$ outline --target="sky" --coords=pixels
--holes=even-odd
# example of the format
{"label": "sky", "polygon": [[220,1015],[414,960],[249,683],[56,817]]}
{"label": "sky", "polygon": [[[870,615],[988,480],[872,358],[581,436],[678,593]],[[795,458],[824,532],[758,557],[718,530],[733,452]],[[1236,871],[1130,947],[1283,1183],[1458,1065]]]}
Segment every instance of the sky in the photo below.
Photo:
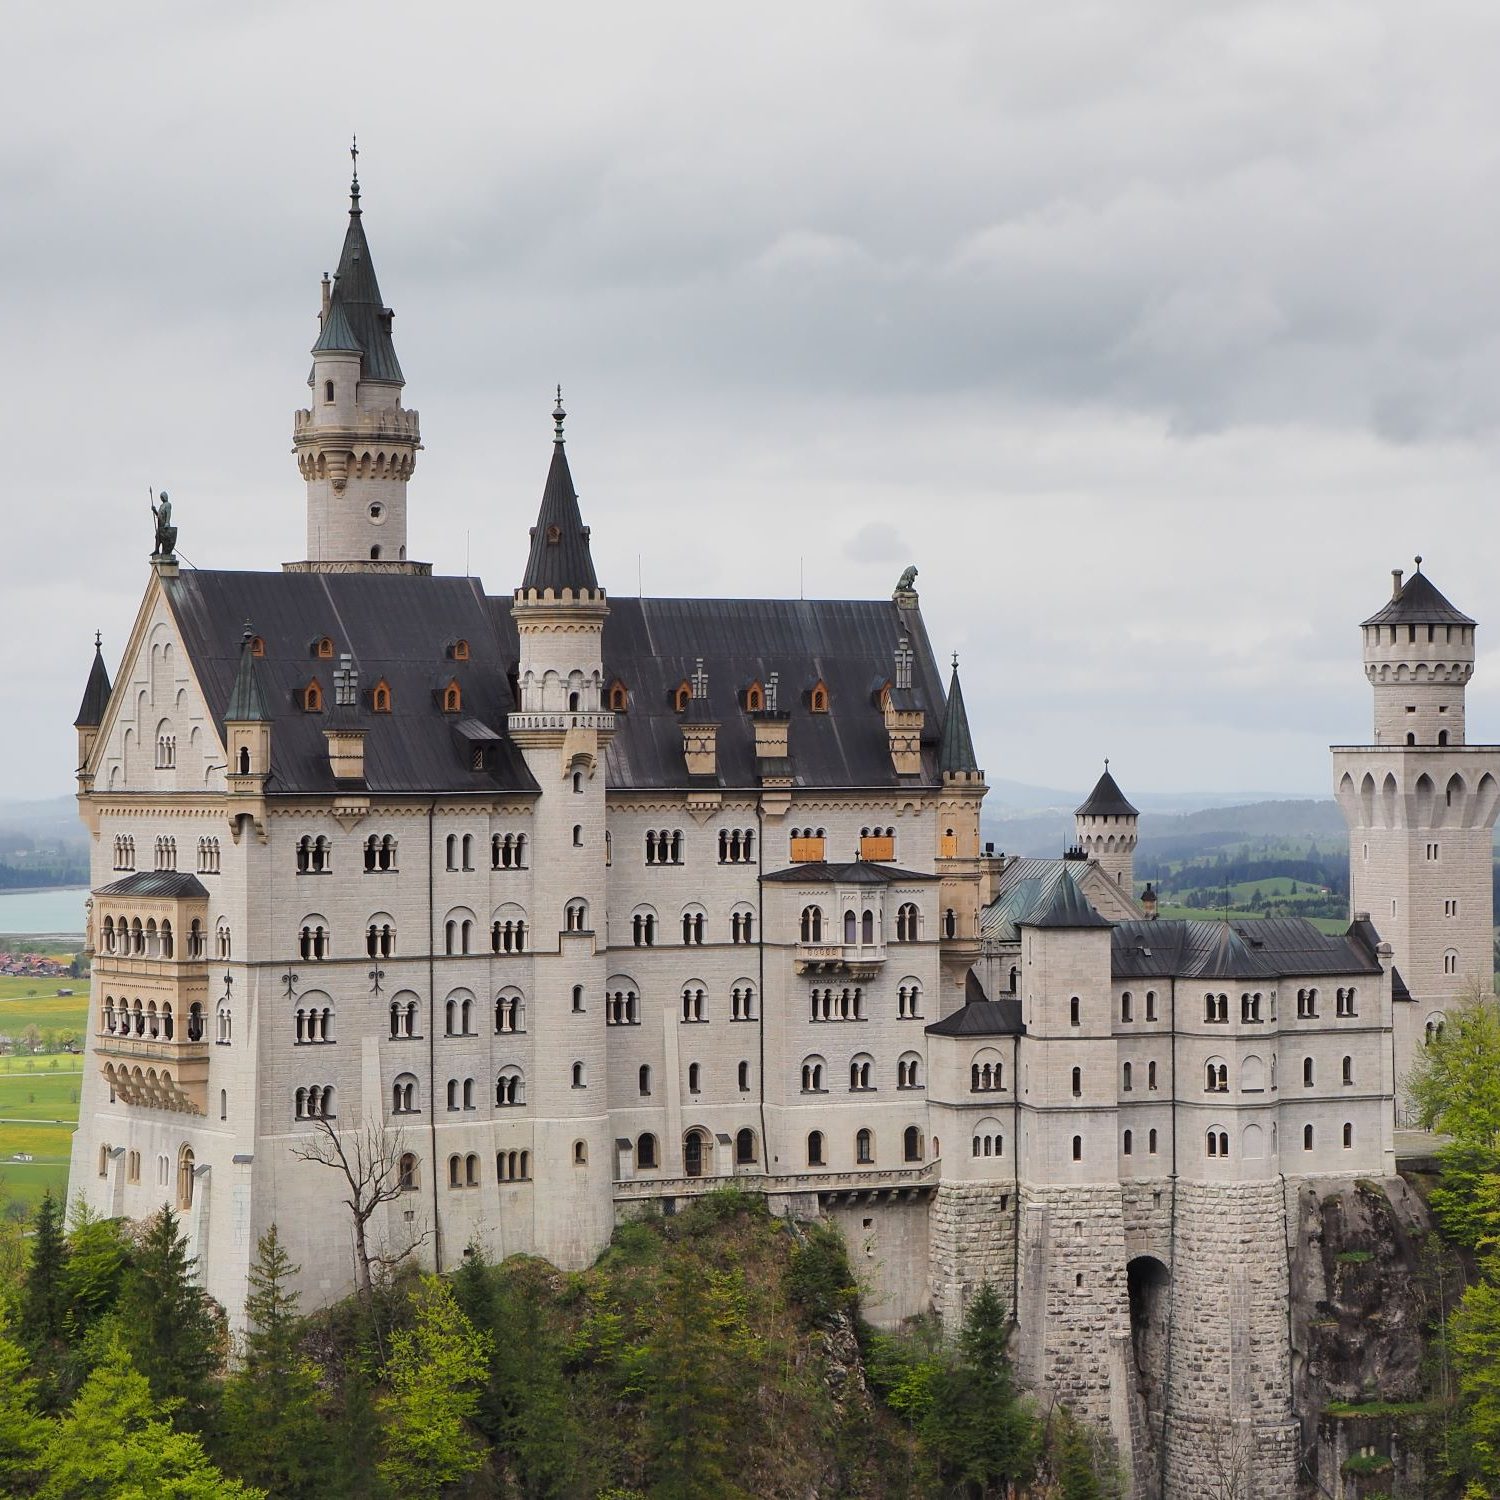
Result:
{"label": "sky", "polygon": [[1357,627],[1417,553],[1442,591],[1481,622],[1470,734],[1500,740],[1500,603],[1495,597],[1500,459],[1500,6],[1472,3],[1005,0],[764,0],[755,7],[579,0],[569,5],[9,2],[0,132],[0,423],[8,464],[0,618],[0,797],[52,796],[72,789],[74,717],[98,628],[113,671],[148,578],[150,487],[171,491],[182,556],[199,567],[273,568],[304,553],[304,495],[290,449],[325,272],[335,265],[346,219],[350,136],[358,132],[365,225],[425,445],[409,490],[411,555],[507,592],[518,580],[550,453],[552,387],[563,383],[571,463],[602,582],[614,593],[882,598],[912,562],[935,650],[958,653],[979,756],[991,777],[1086,789],[1107,754],[1126,792],[1321,794],[1329,788],[1328,744],[1370,737]]}

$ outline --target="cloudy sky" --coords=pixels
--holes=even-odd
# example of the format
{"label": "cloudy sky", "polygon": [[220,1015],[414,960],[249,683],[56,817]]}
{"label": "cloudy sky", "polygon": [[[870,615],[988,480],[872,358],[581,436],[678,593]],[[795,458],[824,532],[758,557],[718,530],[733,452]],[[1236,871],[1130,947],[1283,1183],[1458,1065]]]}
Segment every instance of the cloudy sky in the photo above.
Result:
{"label": "cloudy sky", "polygon": [[1500,464],[1500,8],[1492,4],[1195,0],[677,4],[71,4],[10,0],[0,118],[0,314],[8,569],[0,600],[0,795],[47,796],[71,789],[74,715],[97,625],[113,669],[147,577],[148,485],[171,490],[185,557],[200,566],[266,568],[303,555],[303,500],[289,440],[315,333],[319,275],[335,263],[345,221],[349,134],[359,132],[366,226],[426,447],[411,487],[411,553],[505,591],[517,579],[547,464],[552,384],[564,383],[572,462],[603,581],[614,592],[837,596],[882,596],[914,561],[935,646],[959,652],[982,760],[993,777],[1083,787],[1108,753],[1127,790],[1323,792],[1329,742],[1364,739],[1369,717],[1355,628],[1415,552],[1450,598],[1485,623],[1470,726],[1500,740],[1500,599],[1495,598]]}

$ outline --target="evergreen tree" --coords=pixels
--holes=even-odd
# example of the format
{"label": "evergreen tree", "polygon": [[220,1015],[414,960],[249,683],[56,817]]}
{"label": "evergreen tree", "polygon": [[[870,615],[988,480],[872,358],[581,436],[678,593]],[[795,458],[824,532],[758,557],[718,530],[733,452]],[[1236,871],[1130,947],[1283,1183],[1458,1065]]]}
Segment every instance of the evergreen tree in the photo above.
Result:
{"label": "evergreen tree", "polygon": [[1105,1500],[1105,1490],[1098,1475],[1093,1453],[1087,1434],[1077,1421],[1063,1413],[1055,1440],[1056,1452],[1055,1463],[1062,1500]]}
{"label": "evergreen tree", "polygon": [[379,1467],[382,1479],[401,1500],[435,1500],[445,1487],[482,1468],[486,1454],[468,1428],[479,1402],[478,1389],[488,1373],[489,1342],[465,1317],[447,1284],[435,1276],[423,1276],[414,1297],[415,1320],[410,1328],[393,1332],[386,1373],[389,1389],[376,1405],[384,1421],[383,1455]]}
{"label": "evergreen tree", "polygon": [[69,1211],[68,1251],[61,1275],[67,1332],[72,1340],[79,1342],[91,1327],[116,1304],[129,1252],[119,1221],[96,1216],[79,1196]]}
{"label": "evergreen tree", "polygon": [[327,1431],[318,1411],[318,1378],[316,1369],[298,1353],[298,1294],[287,1285],[300,1269],[292,1264],[274,1223],[258,1243],[256,1260],[249,1272],[249,1292],[246,1302],[247,1331],[242,1366],[224,1386],[223,1441],[231,1466],[238,1475],[288,1500],[326,1492],[320,1476],[327,1462]]}
{"label": "evergreen tree", "polygon": [[8,1338],[0,1327],[0,1495],[29,1494],[41,1471],[40,1457],[50,1436],[50,1424],[35,1413],[37,1382],[28,1375],[27,1357],[22,1347]]}
{"label": "evergreen tree", "polygon": [[66,1307],[66,1268],[67,1252],[61,1208],[49,1190],[45,1193],[34,1220],[30,1255],[21,1298],[19,1329],[22,1338],[34,1353],[63,1339]]}
{"label": "evergreen tree", "polygon": [[147,1380],[135,1370],[124,1347],[115,1340],[56,1427],[43,1455],[44,1480],[38,1500],[145,1500],[168,1496],[172,1500],[264,1500],[264,1492],[223,1477],[207,1459],[197,1436],[176,1431],[153,1400]]}
{"label": "evergreen tree", "polygon": [[992,1286],[984,1284],[968,1311],[959,1342],[960,1359],[933,1382],[933,1398],[921,1424],[921,1438],[946,1476],[973,1497],[1003,1496],[1011,1484],[1034,1470],[1040,1445],[1037,1425],[1030,1411],[1015,1395],[1006,1354],[1009,1333],[1004,1306]]}
{"label": "evergreen tree", "polygon": [[216,1307],[192,1280],[195,1259],[187,1254],[187,1243],[170,1208],[165,1207],[149,1221],[119,1299],[120,1333],[126,1349],[158,1400],[177,1403],[188,1426],[201,1427],[213,1393],[210,1379],[223,1363],[224,1328]]}

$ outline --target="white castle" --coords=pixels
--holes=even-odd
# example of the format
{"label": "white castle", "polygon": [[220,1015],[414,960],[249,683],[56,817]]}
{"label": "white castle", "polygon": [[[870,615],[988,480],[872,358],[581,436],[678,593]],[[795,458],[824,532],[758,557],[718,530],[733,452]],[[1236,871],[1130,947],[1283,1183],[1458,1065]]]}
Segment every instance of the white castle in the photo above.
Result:
{"label": "white castle", "polygon": [[1286,1250],[1296,1195],[1311,1185],[1391,1175],[1399,1078],[1468,980],[1491,971],[1491,829],[1500,800],[1500,748],[1465,743],[1464,704],[1476,629],[1418,571],[1362,629],[1375,706],[1374,743],[1334,750],[1337,791],[1351,828],[1352,926],[1333,937],[1300,920],[1161,921],[1131,875],[1139,817],[1107,771],[1077,815],[1077,847],[1061,860],[1008,859],[980,847],[983,781],[954,668],[945,692],[909,571],[890,599],[863,601],[612,599],[598,582],[568,465],[561,409],[524,577],[502,597],[408,559],[406,488],[421,447],[362,225],[357,179],[337,278],[325,282],[307,407],[294,415],[295,450],[308,490],[307,558],[273,574],[181,568],[165,523],[113,687],[97,650],[78,722],[80,807],[92,839],[93,1014],[69,1190],[111,1216],[179,1209],[207,1289],[239,1320],[257,1237],[278,1223],[311,1308],[350,1291],[356,1266],[340,1178],[293,1153],[324,1126],[399,1142],[399,1194],[369,1224],[379,1247],[450,1269],[470,1244],[581,1267],[601,1252],[618,1220],[734,1181],[785,1214],[830,1216],[845,1232],[878,1321],[935,1309],[952,1325],[984,1280],[1012,1307],[1022,1377],[1112,1429],[1141,1496],[1200,1497],[1231,1427],[1269,1500],[1294,1493],[1302,1414],[1293,1411]]}

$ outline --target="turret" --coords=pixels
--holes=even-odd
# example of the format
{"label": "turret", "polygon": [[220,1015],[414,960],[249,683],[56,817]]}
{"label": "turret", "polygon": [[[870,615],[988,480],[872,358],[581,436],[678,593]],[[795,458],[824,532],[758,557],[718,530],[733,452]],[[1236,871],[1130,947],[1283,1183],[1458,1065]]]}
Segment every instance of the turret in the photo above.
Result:
{"label": "turret", "polygon": [[1419,555],[1415,574],[1403,583],[1402,569],[1392,571],[1393,587],[1390,602],[1362,623],[1364,667],[1374,696],[1374,744],[1403,746],[1459,746],[1465,744],[1465,687],[1473,673],[1475,657],[1475,621],[1454,607],[1422,573]]}
{"label": "turret", "polygon": [[260,678],[257,653],[261,649],[248,621],[244,630],[236,676],[224,717],[228,762],[227,775],[231,793],[260,796],[270,769],[272,718]]}
{"label": "turret", "polygon": [[955,653],[937,761],[943,784],[937,804],[938,829],[937,870],[941,877],[940,900],[942,905],[940,954],[946,982],[954,987],[948,999],[960,1004],[969,967],[980,959],[979,900],[981,891],[980,818],[982,802],[987,789],[983,772],[978,766],[958,673],[958,661]]}
{"label": "turret", "polygon": [[1107,758],[1103,773],[1087,799],[1075,811],[1075,844],[1084,854],[1097,862],[1101,869],[1129,895],[1133,894],[1133,855],[1137,842],[1138,810],[1126,799],[1109,770]]}
{"label": "turret", "polygon": [[78,738],[78,776],[81,783],[91,783],[92,777],[87,768],[112,691],[110,680],[102,655],[102,636],[96,632],[94,657],[81,704],[74,725]]}
{"label": "turret", "polygon": [[307,486],[307,561],[287,569],[317,571],[429,571],[428,565],[407,562],[406,486],[421,448],[417,413],[400,406],[404,380],[391,335],[392,312],[381,296],[363,226],[357,171],[352,182],[348,226],[335,277],[323,277],[319,336],[312,347],[311,406],[294,414],[294,438],[298,465]]}

